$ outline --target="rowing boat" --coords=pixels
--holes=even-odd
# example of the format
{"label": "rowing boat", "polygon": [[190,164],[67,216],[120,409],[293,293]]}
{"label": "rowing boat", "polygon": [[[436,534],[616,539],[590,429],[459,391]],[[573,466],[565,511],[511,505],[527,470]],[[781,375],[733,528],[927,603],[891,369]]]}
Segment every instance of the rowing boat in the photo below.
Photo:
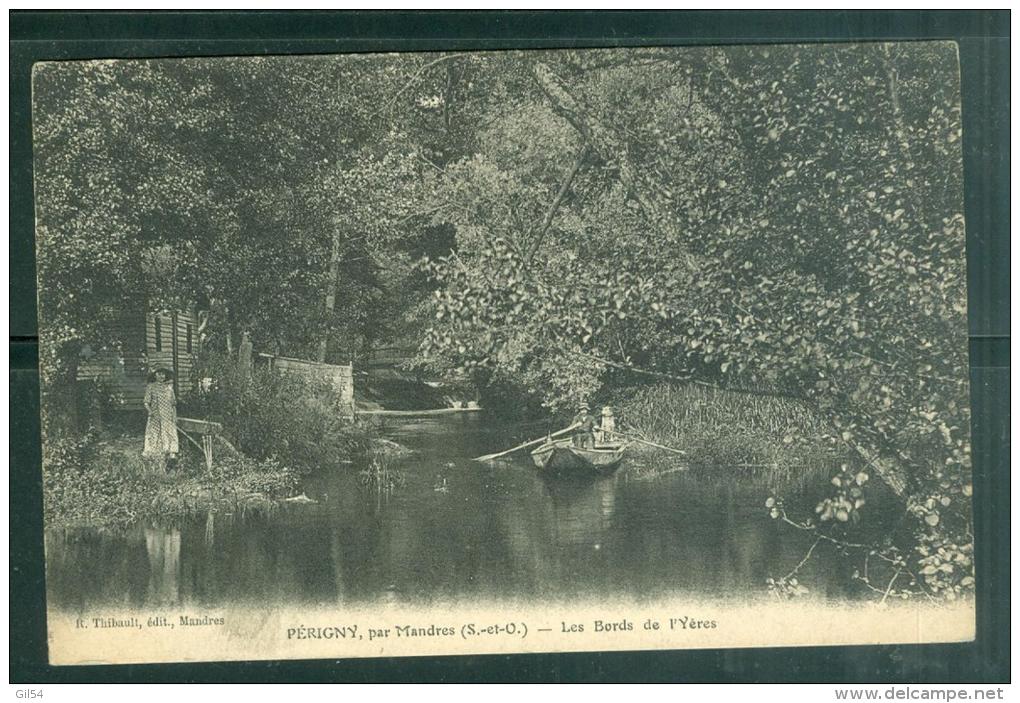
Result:
{"label": "rowing boat", "polygon": [[612,444],[598,445],[593,449],[580,448],[573,445],[572,440],[566,439],[546,443],[530,453],[532,459],[537,467],[548,473],[583,475],[593,476],[610,473],[619,465],[627,444]]}

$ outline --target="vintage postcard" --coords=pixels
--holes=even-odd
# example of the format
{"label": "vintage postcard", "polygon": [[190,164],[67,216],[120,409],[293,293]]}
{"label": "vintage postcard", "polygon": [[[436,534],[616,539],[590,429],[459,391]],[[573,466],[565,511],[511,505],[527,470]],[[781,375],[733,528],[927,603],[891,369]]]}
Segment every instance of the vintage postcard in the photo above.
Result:
{"label": "vintage postcard", "polygon": [[45,544],[50,662],[69,664],[967,641],[975,628],[960,77],[955,43],[878,43],[45,62],[34,66],[32,88],[44,450]]}

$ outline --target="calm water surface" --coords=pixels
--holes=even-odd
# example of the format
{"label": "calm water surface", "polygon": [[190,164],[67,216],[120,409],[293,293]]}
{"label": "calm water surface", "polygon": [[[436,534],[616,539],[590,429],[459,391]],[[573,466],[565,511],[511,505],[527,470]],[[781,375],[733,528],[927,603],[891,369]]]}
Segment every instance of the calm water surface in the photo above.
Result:
{"label": "calm water surface", "polygon": [[[734,483],[731,472],[669,471],[655,476],[637,456],[627,458],[614,476],[592,482],[545,481],[527,461],[526,452],[515,460],[485,465],[469,460],[537,434],[534,429],[494,431],[480,413],[386,422],[383,434],[415,451],[393,463],[403,482],[388,491],[366,481],[359,466],[329,467],[305,479],[303,488],[316,504],[286,504],[270,515],[211,513],[176,524],[139,524],[119,530],[56,529],[46,532],[50,605],[67,610],[112,606],[176,605],[210,607],[256,603],[315,605],[350,603],[535,599],[568,601],[593,594],[639,600],[682,594],[695,598],[765,597],[765,578],[792,570],[810,545],[811,537],[769,519],[763,504],[771,484],[765,479]],[[837,556],[820,547],[801,573],[819,597],[844,599],[851,595],[851,579]],[[809,512],[817,497],[804,492],[826,482],[814,479],[782,488]]]}

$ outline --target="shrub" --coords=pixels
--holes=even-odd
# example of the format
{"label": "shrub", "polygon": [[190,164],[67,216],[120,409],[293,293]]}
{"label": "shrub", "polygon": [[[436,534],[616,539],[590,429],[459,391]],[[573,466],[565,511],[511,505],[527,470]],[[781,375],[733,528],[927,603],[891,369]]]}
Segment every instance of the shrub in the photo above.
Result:
{"label": "shrub", "polygon": [[366,449],[366,428],[343,417],[329,382],[289,375],[264,367],[255,368],[250,376],[224,355],[210,354],[197,370],[198,375],[213,378],[212,388],[195,395],[185,410],[202,418],[223,423],[225,435],[239,450],[258,460],[276,459],[302,470],[337,464]]}
{"label": "shrub", "polygon": [[44,447],[43,481],[44,511],[48,524],[107,524],[130,521],[144,512],[156,489],[156,478],[141,471],[141,456],[127,461],[122,453],[107,454],[94,431],[78,439],[66,439],[47,442]]}

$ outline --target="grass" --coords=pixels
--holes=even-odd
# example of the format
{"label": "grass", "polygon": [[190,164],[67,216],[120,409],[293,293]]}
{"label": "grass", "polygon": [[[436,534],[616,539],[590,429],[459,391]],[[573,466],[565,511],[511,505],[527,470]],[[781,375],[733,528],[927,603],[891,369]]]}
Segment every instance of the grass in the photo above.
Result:
{"label": "grass", "polygon": [[222,510],[238,513],[272,511],[280,499],[291,494],[299,482],[295,472],[272,461],[255,461],[246,457],[223,456],[217,459],[212,471],[208,471],[197,452],[182,451],[180,463],[175,471],[167,473],[141,456],[141,437],[93,438],[47,447],[44,463],[44,507],[48,526],[112,526],[129,523],[139,519],[176,518],[211,510]]}
{"label": "grass", "polygon": [[685,451],[690,464],[696,466],[725,467],[748,474],[786,472],[801,467],[806,469],[829,463],[833,460],[824,425],[803,403],[790,399],[737,393],[693,385],[659,384],[642,388],[618,404],[618,426],[648,440]]}

